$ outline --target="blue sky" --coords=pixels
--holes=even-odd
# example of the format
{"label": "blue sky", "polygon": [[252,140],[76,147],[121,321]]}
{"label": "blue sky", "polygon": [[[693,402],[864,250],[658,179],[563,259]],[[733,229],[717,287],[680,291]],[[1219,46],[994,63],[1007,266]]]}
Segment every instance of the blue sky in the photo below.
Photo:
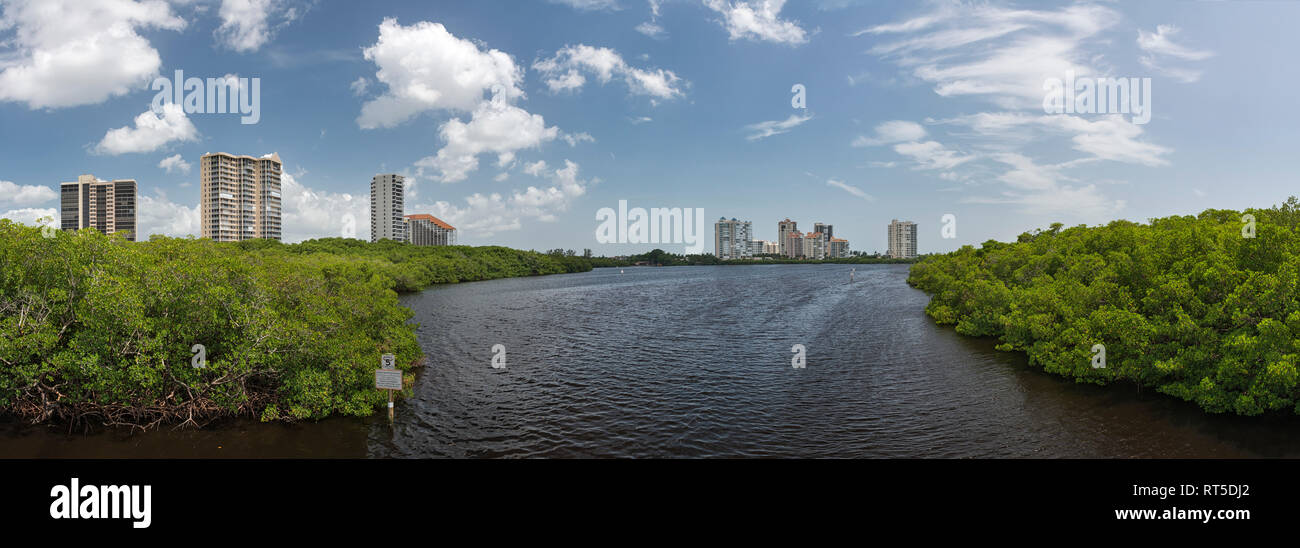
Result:
{"label": "blue sky", "polygon": [[[563,247],[610,255],[659,247],[680,253],[682,245],[599,244],[595,238],[597,209],[616,206],[703,208],[710,251],[713,220],[723,216],[753,221],[757,238],[774,239],[780,219],[830,223],[855,251],[884,251],[886,226],[892,217],[918,222],[920,252],[946,251],[1061,221],[1069,225],[1275,204],[1300,191],[1300,107],[1296,106],[1299,4],[1276,2],[882,2],[843,0],[483,0],[458,2],[0,0],[0,216],[26,222],[57,211],[57,184],[88,172],[104,179],[135,178],[140,184],[141,233],[198,236],[198,158],[209,150],[254,155],[278,152],[285,164],[285,241],[343,235],[347,216],[357,219],[356,237],[369,238],[368,183],[376,172],[408,175],[407,213],[433,213],[460,228],[460,243],[540,249]],[[193,78],[260,78],[260,121],[241,125],[239,115],[151,111],[153,78],[178,70]],[[1144,125],[1123,114],[1048,114],[1042,108],[1044,82],[1070,72],[1084,78],[1150,78],[1152,118]],[[956,215],[956,239],[940,238],[940,218]],[[806,88],[806,109],[792,108],[793,85]]]}

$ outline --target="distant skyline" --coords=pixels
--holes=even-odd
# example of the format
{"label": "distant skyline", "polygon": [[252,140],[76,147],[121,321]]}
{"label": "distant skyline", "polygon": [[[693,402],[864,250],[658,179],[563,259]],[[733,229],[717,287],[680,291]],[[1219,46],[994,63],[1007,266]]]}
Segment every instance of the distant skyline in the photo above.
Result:
{"label": "distant skyline", "polygon": [[[199,158],[206,152],[279,156],[283,159],[283,241],[343,236],[345,215],[355,219],[355,238],[370,240],[369,184],[376,173],[401,173],[408,183],[405,212],[431,214],[457,227],[459,243],[544,250],[562,248],[613,256],[660,248],[680,254],[682,245],[598,244],[596,212],[626,199],[632,207],[701,208],[707,218],[751,220],[754,239],[775,241],[780,219],[833,224],[855,252],[884,252],[890,219],[916,222],[919,253],[945,252],[1060,222],[1070,225],[1197,213],[1208,208],[1268,207],[1300,192],[1294,152],[1300,145],[1300,71],[1294,64],[1300,3],[875,2],[850,0],[482,0],[471,2],[364,2],[193,0],[0,0],[0,216],[24,222],[58,214],[58,185],[84,174],[138,181],[140,235],[199,236]],[[188,78],[257,79],[257,123],[241,123],[241,115],[194,112],[175,106],[153,111],[155,77],[171,79],[178,69]],[[1149,117],[1044,109],[1049,83],[1103,78],[1149,82]],[[940,237],[946,214],[955,215],[956,238]]]}

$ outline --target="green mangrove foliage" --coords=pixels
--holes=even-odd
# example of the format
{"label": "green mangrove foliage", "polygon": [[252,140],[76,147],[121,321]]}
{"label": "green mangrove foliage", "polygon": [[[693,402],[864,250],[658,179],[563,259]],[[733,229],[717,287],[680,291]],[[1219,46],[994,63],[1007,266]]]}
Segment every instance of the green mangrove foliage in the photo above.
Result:
{"label": "green mangrove foliage", "polygon": [[497,247],[418,247],[396,242],[368,243],[343,239],[317,240],[291,245],[259,240],[234,244],[158,237],[135,244],[87,230],[74,233],[57,231],[47,239],[38,229],[0,220],[0,410],[37,421],[98,419],[108,424],[148,427],[164,422],[199,423],[221,416],[252,415],[268,421],[319,418],[335,414],[363,416],[386,404],[386,394],[373,388],[373,373],[381,353],[393,353],[407,372],[422,361],[409,310],[399,305],[397,292],[417,290],[432,284],[578,271],[591,268],[579,258],[561,258]]}
{"label": "green mangrove foliage", "polygon": [[[1197,404],[1208,412],[1252,415],[1287,409],[1300,414],[1297,368],[1300,352],[1300,204],[1294,196],[1279,207],[1246,211],[1208,210],[1198,215],[1152,219],[1147,225],[1118,220],[1105,226],[1064,228],[1060,225],[1020,235],[1016,243],[986,242],[978,249],[968,245],[953,253],[928,257],[912,267],[908,283],[933,295],[926,311],[940,324],[954,324],[958,333],[999,338],[999,349],[1025,351],[1031,363],[1056,374],[1096,384],[1130,381]],[[1105,367],[1094,367],[1092,347],[1104,344]]]}

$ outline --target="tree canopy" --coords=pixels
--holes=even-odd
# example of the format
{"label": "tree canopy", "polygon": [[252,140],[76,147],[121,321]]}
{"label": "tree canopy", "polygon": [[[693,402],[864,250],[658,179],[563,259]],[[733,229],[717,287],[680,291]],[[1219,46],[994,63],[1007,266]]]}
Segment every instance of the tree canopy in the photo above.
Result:
{"label": "tree canopy", "polygon": [[[1288,409],[1300,414],[1300,390],[1297,386],[1300,328],[1300,201],[1293,197],[1278,207],[1240,211],[1210,209],[1197,216],[1177,216],[1154,219],[1145,224],[1117,220],[1104,226],[1064,228],[1061,224],[1021,235],[1014,244],[989,240],[977,248],[969,245],[949,254],[927,257],[912,267],[908,283],[932,295],[926,314],[966,335],[997,337],[1000,350],[1025,351],[1031,364],[1078,381],[1101,384],[1130,381],[1197,404],[1208,412],[1253,415]],[[1105,367],[1092,367],[1095,344],[1104,345]]]}

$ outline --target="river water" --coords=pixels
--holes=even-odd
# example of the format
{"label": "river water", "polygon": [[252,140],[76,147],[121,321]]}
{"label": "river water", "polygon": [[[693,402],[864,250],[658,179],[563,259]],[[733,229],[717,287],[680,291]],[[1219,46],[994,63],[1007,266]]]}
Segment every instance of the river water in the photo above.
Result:
{"label": "river water", "polygon": [[[0,423],[0,456],[11,457],[926,457],[954,458],[1041,457],[1300,457],[1297,417],[1209,416],[1191,404],[1128,385],[1104,387],[1077,384],[1028,367],[1022,355],[995,351],[992,341],[961,336],[923,315],[928,296],[906,285],[907,265],[765,265],[753,266],[599,269],[589,273],[447,285],[402,298],[420,324],[418,334],[429,364],[418,374],[414,399],[399,402],[395,425],[378,417],[283,425],[242,421],[202,431],[68,433],[63,429]],[[792,368],[793,345],[804,346],[806,367]]]}

